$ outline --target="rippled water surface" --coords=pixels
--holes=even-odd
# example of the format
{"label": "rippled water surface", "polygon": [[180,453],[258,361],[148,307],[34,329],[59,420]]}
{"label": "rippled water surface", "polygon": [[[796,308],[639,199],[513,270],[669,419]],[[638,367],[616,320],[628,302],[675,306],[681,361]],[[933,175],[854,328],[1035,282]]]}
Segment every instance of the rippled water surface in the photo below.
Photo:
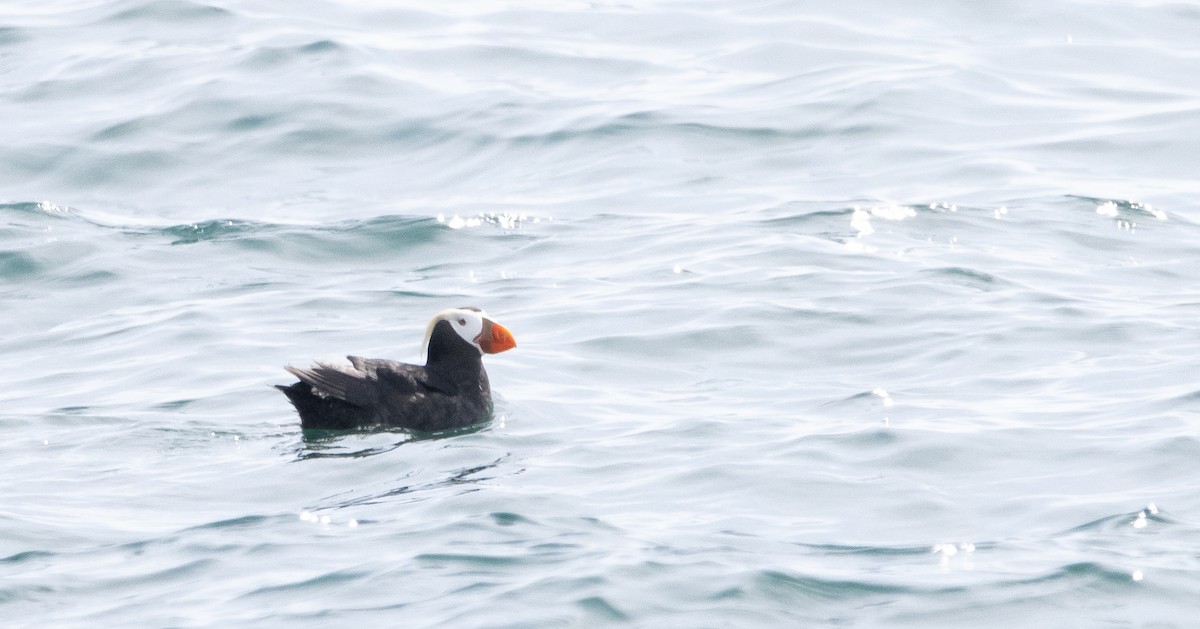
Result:
{"label": "rippled water surface", "polygon": [[[1057,1],[1043,3],[505,2],[18,0],[0,6],[0,363],[0,611],[9,626],[589,626],[1186,627],[1195,623],[1200,563],[1200,335],[1200,8],[1192,3]],[[270,385],[290,380],[281,366],[356,354],[416,361],[424,324],[438,309],[479,305],[516,334],[518,350],[487,358],[497,418],[478,431],[420,438],[400,433],[303,435],[291,407]]]}

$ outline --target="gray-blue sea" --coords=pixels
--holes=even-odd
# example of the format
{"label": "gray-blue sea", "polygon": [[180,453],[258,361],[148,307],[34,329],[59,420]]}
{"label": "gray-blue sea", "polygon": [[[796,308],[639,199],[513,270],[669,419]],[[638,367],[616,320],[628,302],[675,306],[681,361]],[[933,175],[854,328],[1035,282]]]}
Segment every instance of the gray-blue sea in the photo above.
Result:
{"label": "gray-blue sea", "polygon": [[[639,0],[6,0],[0,7],[0,609],[4,627],[1195,627],[1200,609],[1200,3],[1145,0],[894,2]],[[485,359],[496,401],[495,420],[477,431],[435,436],[387,432],[305,435],[288,401],[269,385],[293,381],[282,367],[358,354],[417,362],[425,324],[438,310],[477,305],[514,332],[517,349]]]}

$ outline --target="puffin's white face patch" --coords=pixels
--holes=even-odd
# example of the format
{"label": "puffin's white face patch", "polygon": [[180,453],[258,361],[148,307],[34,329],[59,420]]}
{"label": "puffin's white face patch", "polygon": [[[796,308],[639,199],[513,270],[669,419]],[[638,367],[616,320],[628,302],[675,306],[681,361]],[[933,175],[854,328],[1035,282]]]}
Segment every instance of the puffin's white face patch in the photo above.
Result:
{"label": "puffin's white face patch", "polygon": [[478,340],[483,330],[485,313],[479,310],[460,308],[451,308],[443,311],[434,316],[427,326],[421,352],[425,355],[434,326],[440,321],[444,320],[450,322],[453,329],[466,341],[478,349],[482,355],[483,350],[480,346]]}

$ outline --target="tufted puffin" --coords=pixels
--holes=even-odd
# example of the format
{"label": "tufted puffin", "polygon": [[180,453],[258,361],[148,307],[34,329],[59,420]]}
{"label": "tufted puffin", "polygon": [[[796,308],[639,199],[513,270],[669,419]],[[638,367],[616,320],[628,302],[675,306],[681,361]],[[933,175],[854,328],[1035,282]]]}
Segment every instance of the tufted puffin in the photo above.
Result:
{"label": "tufted puffin", "polygon": [[285,367],[301,381],[288,386],[276,385],[289,399],[300,415],[302,429],[345,430],[376,427],[404,429],[421,432],[433,432],[470,426],[490,419],[493,409],[489,381],[482,364],[482,355],[501,352],[516,347],[515,340],[509,330],[491,320],[479,308],[463,307],[444,310],[432,318],[427,327],[422,348],[428,358],[424,366],[383,359],[370,359],[348,355],[349,365],[318,363],[309,368]]}

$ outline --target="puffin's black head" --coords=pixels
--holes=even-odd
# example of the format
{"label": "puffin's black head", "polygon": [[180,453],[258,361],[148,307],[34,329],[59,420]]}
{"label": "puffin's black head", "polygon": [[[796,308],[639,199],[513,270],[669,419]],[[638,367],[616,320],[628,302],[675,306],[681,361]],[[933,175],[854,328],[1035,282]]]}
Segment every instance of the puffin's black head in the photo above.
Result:
{"label": "puffin's black head", "polygon": [[427,327],[422,348],[422,354],[429,348],[431,339],[436,329],[450,328],[463,341],[482,354],[493,354],[515,348],[516,344],[514,337],[506,328],[488,318],[482,310],[472,307],[463,307],[444,310],[433,317]]}

